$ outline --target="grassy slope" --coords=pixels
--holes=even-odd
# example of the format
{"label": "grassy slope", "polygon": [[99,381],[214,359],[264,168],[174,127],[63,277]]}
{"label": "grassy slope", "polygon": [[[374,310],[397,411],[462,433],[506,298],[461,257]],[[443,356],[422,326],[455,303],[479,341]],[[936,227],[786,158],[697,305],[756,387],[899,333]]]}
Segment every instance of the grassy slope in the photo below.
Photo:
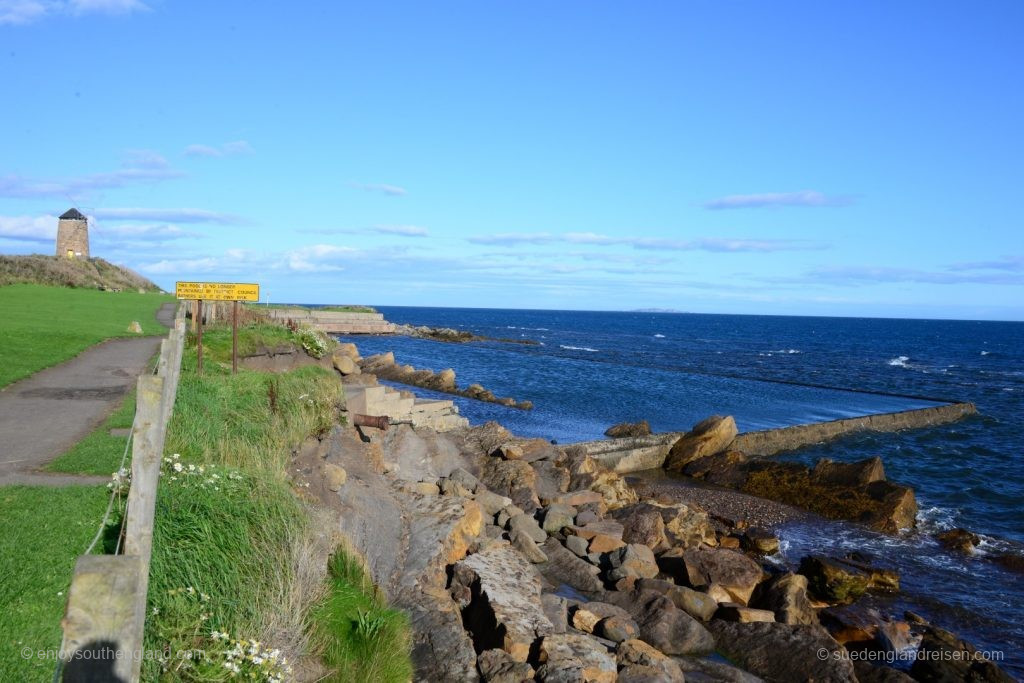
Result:
{"label": "grassy slope", "polygon": [[131,321],[139,321],[145,334],[164,334],[167,330],[155,320],[155,314],[161,305],[173,298],[157,294],[139,294],[135,292],[109,292],[22,284],[0,287],[0,387],[73,357],[90,346],[112,337],[133,336],[127,330]]}
{"label": "grassy slope", "polygon": [[[316,617],[311,640],[330,666],[339,668],[335,681],[406,681],[410,679],[407,627],[403,617],[379,603],[364,579],[334,571],[326,589],[327,601],[310,615],[310,604],[295,605],[302,579],[296,575],[306,535],[312,531],[306,512],[288,485],[286,469],[291,448],[310,435],[327,430],[335,418],[341,391],[335,375],[319,367],[309,367],[280,375],[242,370],[233,377],[225,366],[230,354],[230,330],[213,326],[204,336],[207,358],[205,375],[196,376],[193,348],[188,348],[165,453],[179,455],[179,463],[205,468],[203,476],[166,471],[158,495],[150,596],[151,615],[147,623],[147,647],[177,652],[191,648],[220,653],[228,647],[211,635],[226,632],[232,639],[267,639],[284,622],[295,624],[299,634]],[[220,680],[227,675],[224,660],[209,661],[167,668],[150,661],[145,666],[146,680]],[[240,331],[240,343],[246,348],[297,341],[285,328],[258,326]],[[361,616],[364,624],[381,623],[386,626],[357,628]]]}
{"label": "grassy slope", "polygon": [[101,258],[81,259],[73,259],[35,254],[37,255],[0,255],[0,286],[19,283],[29,283],[64,287],[103,288],[107,289],[159,291],[159,287],[151,281],[128,269],[108,262]]}
{"label": "grassy slope", "polygon": [[57,650],[61,642],[60,622],[66,604],[67,592],[76,558],[85,550],[95,534],[107,503],[107,489],[102,486],[76,486],[59,488],[20,486],[0,487],[0,626],[0,681],[51,681],[56,663],[53,659],[42,659],[34,655],[26,659],[21,654],[22,648]]}

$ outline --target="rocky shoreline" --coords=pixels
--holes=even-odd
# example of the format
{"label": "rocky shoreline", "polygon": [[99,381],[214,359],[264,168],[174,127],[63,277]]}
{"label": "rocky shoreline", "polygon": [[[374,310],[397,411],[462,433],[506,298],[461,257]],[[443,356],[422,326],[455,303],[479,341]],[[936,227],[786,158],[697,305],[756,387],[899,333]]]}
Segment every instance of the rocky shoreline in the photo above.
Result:
{"label": "rocky shoreline", "polygon": [[461,343],[487,341],[528,345],[538,345],[541,343],[535,340],[520,338],[497,338],[478,335],[467,331],[450,328],[435,328],[427,326],[416,326],[405,324],[396,324],[392,333],[413,337],[427,339],[449,343]]}
{"label": "rocky shoreline", "polygon": [[[1012,680],[992,662],[981,660],[971,645],[910,613],[898,617],[856,609],[861,596],[899,591],[899,575],[856,554],[843,557],[808,554],[795,572],[784,571],[767,559],[779,549],[772,527],[807,513],[786,503],[803,501],[830,490],[834,496],[861,494],[888,513],[859,520],[894,532],[906,518],[907,505],[890,506],[891,491],[914,492],[885,481],[878,462],[776,471],[729,451],[729,419],[717,418],[697,426],[674,446],[668,468],[725,484],[730,488],[694,486],[670,498],[656,480],[631,483],[577,447],[515,437],[496,423],[445,432],[399,425],[386,430],[339,425],[296,451],[293,464],[297,480],[333,515],[346,545],[362,557],[373,579],[391,602],[411,615],[417,680],[444,681],[795,681]],[[796,500],[777,502],[753,495],[745,487],[750,478],[764,472],[762,479],[789,482],[781,489],[801,491]],[[867,489],[882,482],[888,494],[873,499]],[[883,662],[905,662],[900,670]],[[919,653],[911,666],[906,653]],[[379,365],[362,365],[363,374]]]}

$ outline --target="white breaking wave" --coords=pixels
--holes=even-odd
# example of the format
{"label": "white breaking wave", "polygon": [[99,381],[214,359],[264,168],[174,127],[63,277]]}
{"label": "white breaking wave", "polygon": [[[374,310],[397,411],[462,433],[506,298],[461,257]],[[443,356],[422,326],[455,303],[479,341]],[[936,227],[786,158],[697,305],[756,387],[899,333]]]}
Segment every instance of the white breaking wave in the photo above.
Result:
{"label": "white breaking wave", "polygon": [[581,347],[565,345],[560,345],[560,348],[568,350],[572,350],[592,352],[598,352],[598,349],[587,347]]}
{"label": "white breaking wave", "polygon": [[907,363],[910,359],[906,356],[899,356],[889,360],[888,365],[892,366],[903,367],[907,367]]}
{"label": "white breaking wave", "polygon": [[980,355],[985,356],[990,354],[992,352],[988,351],[982,351],[981,350]]}
{"label": "white breaking wave", "polygon": [[665,335],[661,334],[655,334],[654,337],[657,338],[665,338]]}

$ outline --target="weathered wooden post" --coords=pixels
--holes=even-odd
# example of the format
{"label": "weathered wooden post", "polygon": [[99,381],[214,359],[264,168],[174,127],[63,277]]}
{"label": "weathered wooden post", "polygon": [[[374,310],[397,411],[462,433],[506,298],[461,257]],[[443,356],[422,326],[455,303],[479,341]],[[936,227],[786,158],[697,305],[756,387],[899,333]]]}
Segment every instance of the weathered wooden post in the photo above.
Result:
{"label": "weathered wooden post", "polygon": [[238,328],[238,322],[239,300],[233,301],[232,320],[232,374],[237,374],[237,350]]}

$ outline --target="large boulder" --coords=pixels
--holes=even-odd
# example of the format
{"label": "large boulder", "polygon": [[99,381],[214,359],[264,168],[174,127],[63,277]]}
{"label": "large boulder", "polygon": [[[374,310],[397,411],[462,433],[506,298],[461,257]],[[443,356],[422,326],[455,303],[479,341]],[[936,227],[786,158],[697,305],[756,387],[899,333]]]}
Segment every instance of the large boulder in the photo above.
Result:
{"label": "large boulder", "polygon": [[851,661],[841,646],[820,627],[784,624],[776,622],[727,622],[715,619],[709,625],[716,639],[717,650],[735,664],[771,683],[791,683],[795,681],[828,681],[832,683],[858,683]]}
{"label": "large boulder", "polygon": [[454,565],[451,584],[469,587],[470,602],[462,608],[464,623],[473,636],[477,651],[497,648],[504,650],[517,662],[526,662],[537,639],[553,632],[553,626],[545,614],[541,599],[541,577],[522,555],[506,543],[494,543],[482,551],[469,556]]}
{"label": "large boulder", "polygon": [[746,605],[749,601],[754,590],[763,577],[761,566],[741,553],[732,550],[701,546],[682,553],[682,560],[690,586],[699,590],[705,590],[713,586],[717,586],[724,590],[736,602]]}
{"label": "large boulder", "polygon": [[870,588],[891,591],[899,590],[899,576],[895,570],[879,568],[849,559],[813,555],[802,558],[798,573],[807,576],[808,586],[813,595],[830,603],[845,604],[852,602],[862,595]]}
{"label": "large boulder", "polygon": [[620,508],[611,512],[611,516],[623,525],[622,540],[627,543],[636,543],[645,545],[655,551],[667,548],[669,544],[665,534],[665,525],[661,510],[654,506],[646,503],[640,503]]}
{"label": "large boulder", "polygon": [[717,610],[718,604],[715,600],[706,594],[684,586],[677,585],[669,581],[658,579],[642,579],[636,582],[636,590],[641,591],[654,591],[667,596],[675,605],[695,618],[705,621],[709,620]]}
{"label": "large boulder", "polygon": [[616,658],[620,669],[625,669],[637,667],[645,667],[653,669],[657,677],[653,680],[668,683],[682,683],[684,679],[682,671],[676,662],[650,645],[638,639],[631,639],[619,643],[616,652]]}
{"label": "large boulder", "polygon": [[539,680],[551,683],[568,683],[572,682],[587,683],[615,683],[617,676],[616,661],[600,643],[593,639],[584,635],[566,633],[546,635],[541,642],[539,649],[539,660],[541,664],[537,672]]}
{"label": "large boulder", "polygon": [[852,463],[841,463],[825,458],[819,460],[811,472],[811,479],[822,484],[844,486],[863,486],[878,481],[885,481],[886,478],[883,463],[880,457],[877,456]]}
{"label": "large boulder", "polygon": [[715,649],[715,640],[711,633],[699,622],[685,612],[677,608],[670,598],[654,593],[643,592],[640,603],[634,615],[640,628],[640,638],[665,654],[672,655],[693,655],[706,654]]}
{"label": "large boulder", "polygon": [[651,429],[647,420],[643,420],[635,423],[626,422],[620,423],[613,426],[606,430],[604,434],[611,438],[633,438],[651,435]]}
{"label": "large boulder", "polygon": [[910,672],[917,681],[933,681],[939,683],[970,681],[974,683],[1008,683],[1013,680],[992,661],[984,658],[980,652],[970,644],[948,631],[931,625],[925,627],[922,640]]}
{"label": "large boulder", "polygon": [[480,478],[488,489],[498,494],[509,498],[526,513],[532,513],[539,507],[540,502],[536,492],[537,474],[530,464],[520,460],[503,460],[496,458],[490,458],[482,465]]}
{"label": "large boulder", "polygon": [[495,648],[482,652],[477,659],[478,667],[480,671],[482,680],[488,683],[521,683],[534,680],[534,670],[528,663],[516,661],[508,653],[503,650]]}
{"label": "large boulder", "polygon": [[542,567],[545,574],[554,583],[563,583],[579,591],[586,593],[599,593],[604,590],[604,586],[599,577],[600,571],[598,567],[582,559],[566,548],[552,536],[540,547],[548,558],[548,563]]}
{"label": "large boulder", "polygon": [[348,355],[335,352],[332,357],[332,362],[335,369],[342,375],[349,375],[360,374],[361,370],[355,360]]}
{"label": "large boulder", "polygon": [[700,422],[689,432],[680,438],[672,447],[667,457],[664,465],[665,469],[678,472],[682,470],[685,465],[699,458],[714,455],[726,450],[738,434],[737,426],[732,416],[712,416]]}
{"label": "large boulder", "polygon": [[808,597],[808,582],[807,577],[800,574],[786,573],[775,576],[760,586],[758,590],[758,597],[754,602],[754,606],[772,611],[775,615],[775,620],[783,623],[813,625],[818,623],[818,619]]}
{"label": "large boulder", "polygon": [[608,555],[608,561],[611,567],[607,574],[609,580],[614,582],[627,577],[644,578],[653,578],[660,572],[653,553],[649,547],[641,544],[629,544]]}

